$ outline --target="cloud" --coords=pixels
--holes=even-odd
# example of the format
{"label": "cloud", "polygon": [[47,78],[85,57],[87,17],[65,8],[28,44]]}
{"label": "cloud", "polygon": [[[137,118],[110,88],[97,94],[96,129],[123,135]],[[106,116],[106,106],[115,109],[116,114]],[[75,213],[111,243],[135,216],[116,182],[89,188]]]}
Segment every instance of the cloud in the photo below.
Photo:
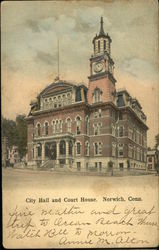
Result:
{"label": "cloud", "polygon": [[33,20],[29,19],[28,20],[27,19],[25,23],[27,27],[28,26],[33,32],[40,32],[40,30],[39,26],[38,21]]}
{"label": "cloud", "polygon": [[9,71],[13,72],[13,73],[18,71],[19,69],[20,71],[20,65],[18,65],[17,61],[10,60],[12,59],[5,53],[3,53],[2,56],[1,60],[2,62],[2,69],[3,67],[8,69]]}
{"label": "cloud", "polygon": [[157,81],[158,77],[158,73],[157,68],[158,65],[153,64],[148,61],[138,58],[126,58],[123,60],[121,60],[120,65],[120,69],[125,72],[133,76],[134,77],[139,79],[149,81],[147,80],[152,80]]}
{"label": "cloud", "polygon": [[53,55],[49,53],[44,52],[39,50],[36,51],[35,61],[39,61],[39,60],[43,62],[48,65],[53,65],[55,60],[57,60],[57,54]]}

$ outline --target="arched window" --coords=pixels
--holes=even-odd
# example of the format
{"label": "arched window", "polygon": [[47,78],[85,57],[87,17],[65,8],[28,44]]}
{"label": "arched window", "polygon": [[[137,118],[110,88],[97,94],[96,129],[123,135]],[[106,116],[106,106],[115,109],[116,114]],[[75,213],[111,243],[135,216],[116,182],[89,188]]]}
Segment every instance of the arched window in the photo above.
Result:
{"label": "arched window", "polygon": [[48,122],[45,122],[44,129],[45,127],[45,135],[48,135],[48,131],[49,127]]}
{"label": "arched window", "polygon": [[55,133],[55,121],[52,121],[53,133]]}
{"label": "arched window", "polygon": [[95,143],[94,146],[94,154],[97,155],[98,155],[98,143]]}
{"label": "arched window", "polygon": [[112,156],[116,156],[116,143],[114,141],[112,144]]}
{"label": "arched window", "polygon": [[94,103],[100,102],[101,100],[101,95],[102,93],[100,89],[98,88],[97,87],[94,91],[93,95],[94,99]]}
{"label": "arched window", "polygon": [[58,107],[61,107],[62,105],[62,101],[61,96],[58,96]]}
{"label": "arched window", "polygon": [[123,137],[123,127],[121,127],[123,126],[119,127],[119,137]]}
{"label": "arched window", "polygon": [[98,54],[100,51],[100,40],[98,40]]}
{"label": "arched window", "polygon": [[60,155],[65,155],[66,153],[66,144],[64,140],[63,140],[61,141],[60,142]]}
{"label": "arched window", "polygon": [[73,145],[72,141],[69,141],[69,155],[72,155]]}
{"label": "arched window", "polygon": [[59,123],[59,131],[61,134],[62,130],[62,120],[60,120]]}
{"label": "arched window", "polygon": [[41,134],[41,127],[39,123],[37,126],[37,135],[40,136]]}
{"label": "arched window", "polygon": [[81,146],[80,142],[77,142],[76,145],[76,154],[79,155],[81,154]]}
{"label": "arched window", "polygon": [[55,96],[53,100],[54,102],[54,108],[57,108],[57,100]]}
{"label": "arched window", "polygon": [[86,115],[85,122],[86,134],[89,135],[89,117],[87,116]]}
{"label": "arched window", "polygon": [[102,143],[101,142],[97,143],[98,142],[94,143],[94,155],[102,155]]}
{"label": "arched window", "polygon": [[38,144],[37,150],[37,154],[39,158],[41,155],[42,148],[41,144]]}
{"label": "arched window", "polygon": [[68,118],[66,124],[67,128],[67,132],[70,133],[71,133],[71,120],[72,119]]}
{"label": "arched window", "polygon": [[112,125],[112,135],[115,136],[115,125]]}
{"label": "arched window", "polygon": [[77,134],[81,134],[81,120],[79,116],[76,118],[76,132]]}
{"label": "arched window", "polygon": [[86,142],[85,145],[85,155],[88,156],[89,156],[89,142]]}

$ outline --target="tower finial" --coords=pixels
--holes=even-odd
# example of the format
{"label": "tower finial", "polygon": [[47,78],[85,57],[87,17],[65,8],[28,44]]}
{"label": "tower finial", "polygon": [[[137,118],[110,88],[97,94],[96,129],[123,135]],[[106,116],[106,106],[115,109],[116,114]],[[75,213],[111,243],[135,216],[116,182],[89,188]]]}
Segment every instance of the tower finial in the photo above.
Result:
{"label": "tower finial", "polygon": [[103,17],[101,15],[101,20],[100,25],[101,23],[99,35],[105,35],[105,33],[103,27]]}

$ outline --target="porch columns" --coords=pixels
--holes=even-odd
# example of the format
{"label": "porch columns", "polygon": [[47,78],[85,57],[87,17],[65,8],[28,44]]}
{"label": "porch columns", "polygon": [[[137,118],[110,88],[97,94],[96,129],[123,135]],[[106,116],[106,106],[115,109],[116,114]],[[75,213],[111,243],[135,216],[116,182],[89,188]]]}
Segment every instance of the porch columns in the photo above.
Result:
{"label": "porch columns", "polygon": [[69,158],[68,160],[69,154],[69,142],[70,141],[66,140],[66,164],[70,163],[69,162]]}
{"label": "porch columns", "polygon": [[59,164],[59,148],[60,144],[58,140],[56,143],[56,164]]}
{"label": "porch columns", "polygon": [[41,143],[42,147],[42,153],[41,160],[42,158],[42,163],[44,163],[45,159],[45,142]]}

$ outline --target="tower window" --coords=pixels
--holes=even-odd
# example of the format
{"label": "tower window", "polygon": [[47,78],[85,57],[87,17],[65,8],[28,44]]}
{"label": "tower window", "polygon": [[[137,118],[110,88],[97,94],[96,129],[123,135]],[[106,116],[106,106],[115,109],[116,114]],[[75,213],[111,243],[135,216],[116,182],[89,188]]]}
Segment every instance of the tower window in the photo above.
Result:
{"label": "tower window", "polygon": [[98,42],[98,52],[100,52],[100,39]]}
{"label": "tower window", "polygon": [[106,49],[106,40],[104,40],[104,52]]}
{"label": "tower window", "polygon": [[100,102],[101,100],[101,95],[102,93],[100,89],[96,88],[94,91],[93,95],[94,97],[94,103]]}
{"label": "tower window", "polygon": [[94,52],[95,50],[95,41],[94,43]]}

